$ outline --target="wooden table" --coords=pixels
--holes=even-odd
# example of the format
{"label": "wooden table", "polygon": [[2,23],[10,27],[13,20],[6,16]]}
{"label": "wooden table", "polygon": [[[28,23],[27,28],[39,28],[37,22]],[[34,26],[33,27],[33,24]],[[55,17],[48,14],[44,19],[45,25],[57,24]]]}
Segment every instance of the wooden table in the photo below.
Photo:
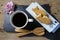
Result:
{"label": "wooden table", "polygon": [[[9,1],[7,0],[0,0],[0,40],[50,40],[48,38],[41,36],[43,37],[35,37],[37,36],[29,37],[23,37],[19,38],[15,36],[17,35],[15,35],[16,33],[8,33],[3,30],[4,17],[3,9],[5,4]],[[51,14],[55,16],[58,21],[60,22],[60,0],[12,0],[13,2],[19,5],[28,5],[32,2],[38,1],[37,2],[42,5],[45,4],[49,4],[51,8]]]}

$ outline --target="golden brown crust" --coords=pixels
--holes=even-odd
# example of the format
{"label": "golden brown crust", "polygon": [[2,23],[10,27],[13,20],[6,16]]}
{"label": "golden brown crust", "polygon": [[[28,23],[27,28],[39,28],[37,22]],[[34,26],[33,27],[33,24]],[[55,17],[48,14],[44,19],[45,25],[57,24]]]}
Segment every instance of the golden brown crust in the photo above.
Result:
{"label": "golden brown crust", "polygon": [[32,9],[35,13],[37,15],[36,18],[41,22],[46,24],[50,24],[51,22],[51,21],[47,15],[46,12],[40,9],[36,6],[36,7]]}
{"label": "golden brown crust", "polygon": [[38,6],[34,7],[36,8],[32,8],[32,9],[37,15],[41,14],[44,15],[42,16],[47,15],[46,12],[38,8]]}
{"label": "golden brown crust", "polygon": [[43,23],[48,24],[52,23],[51,22],[51,20],[46,16],[42,16],[44,17],[38,16],[40,17],[37,16],[36,18]]}

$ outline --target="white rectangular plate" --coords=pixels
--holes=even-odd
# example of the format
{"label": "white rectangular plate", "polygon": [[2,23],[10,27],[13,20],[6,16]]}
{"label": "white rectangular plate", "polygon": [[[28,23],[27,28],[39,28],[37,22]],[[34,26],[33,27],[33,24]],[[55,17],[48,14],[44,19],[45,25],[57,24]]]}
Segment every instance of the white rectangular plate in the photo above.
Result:
{"label": "white rectangular plate", "polygon": [[[59,24],[59,22],[55,19],[46,11],[36,2],[31,3],[26,9],[26,11],[27,11],[39,22],[48,32],[52,32]],[[48,25],[47,25],[43,23],[42,23],[37,19],[36,18],[37,15],[32,11],[32,8],[36,7],[34,6],[39,6],[37,7],[45,11],[51,20],[52,22],[52,24]]]}

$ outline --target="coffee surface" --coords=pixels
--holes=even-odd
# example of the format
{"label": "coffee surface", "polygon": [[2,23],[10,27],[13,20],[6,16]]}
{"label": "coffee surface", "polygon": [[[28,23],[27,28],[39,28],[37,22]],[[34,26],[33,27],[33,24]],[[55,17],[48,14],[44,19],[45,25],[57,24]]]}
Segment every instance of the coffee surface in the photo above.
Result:
{"label": "coffee surface", "polygon": [[12,19],[12,23],[16,26],[19,27],[23,27],[21,26],[25,25],[26,21],[27,21],[26,16],[22,13],[18,13],[14,15]]}

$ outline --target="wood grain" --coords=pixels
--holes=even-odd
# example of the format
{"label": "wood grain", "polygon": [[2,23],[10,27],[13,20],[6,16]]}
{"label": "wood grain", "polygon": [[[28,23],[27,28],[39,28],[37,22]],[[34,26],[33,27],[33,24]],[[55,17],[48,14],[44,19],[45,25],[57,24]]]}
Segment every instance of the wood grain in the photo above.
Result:
{"label": "wood grain", "polygon": [[[38,1],[37,2],[42,5],[45,4],[49,4],[51,7],[51,14],[55,16],[58,20],[60,23],[60,0],[12,0],[15,4],[22,5],[28,5],[32,2]],[[3,32],[0,31],[0,40],[50,40],[48,38],[44,37],[34,37],[36,36],[30,37],[25,37],[19,38],[15,36],[15,33],[11,33]],[[3,30],[4,17],[3,9],[5,4],[10,0],[0,0],[0,29]]]}

